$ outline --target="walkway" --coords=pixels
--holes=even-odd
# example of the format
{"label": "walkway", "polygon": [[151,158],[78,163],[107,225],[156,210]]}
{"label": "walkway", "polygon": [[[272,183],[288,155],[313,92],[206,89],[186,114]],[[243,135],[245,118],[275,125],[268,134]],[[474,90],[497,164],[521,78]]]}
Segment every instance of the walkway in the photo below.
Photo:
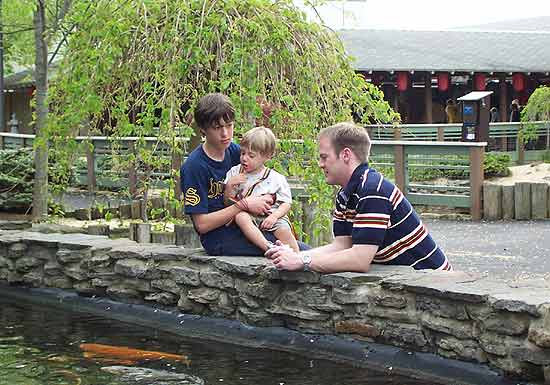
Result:
{"label": "walkway", "polygon": [[439,220],[429,220],[424,221],[436,241],[443,249],[451,261],[455,269],[486,274],[490,277],[502,278],[508,281],[515,281],[534,278],[543,279],[546,286],[550,287],[550,221],[512,221],[482,222]]}

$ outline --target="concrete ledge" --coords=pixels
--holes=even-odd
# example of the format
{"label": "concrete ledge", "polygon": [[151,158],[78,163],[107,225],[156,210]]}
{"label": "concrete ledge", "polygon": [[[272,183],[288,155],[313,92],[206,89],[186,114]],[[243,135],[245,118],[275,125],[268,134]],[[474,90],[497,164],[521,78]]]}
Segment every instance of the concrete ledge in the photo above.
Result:
{"label": "concrete ledge", "polygon": [[[181,313],[239,321],[234,328],[247,330],[251,326],[291,332],[344,339],[368,345],[372,343],[388,345],[420,353],[487,365],[510,377],[537,381],[550,380],[550,284],[546,281],[525,281],[512,287],[504,283],[461,272],[414,271],[410,268],[375,265],[367,274],[345,273],[324,275],[308,272],[293,273],[278,271],[264,258],[226,257],[211,257],[183,247],[142,244],[127,240],[111,240],[101,236],[48,234],[14,231],[0,231],[0,282],[12,285],[73,290],[80,294],[132,304],[137,309],[163,308],[170,313]],[[222,338],[226,338],[227,326],[216,330],[223,331]]]}

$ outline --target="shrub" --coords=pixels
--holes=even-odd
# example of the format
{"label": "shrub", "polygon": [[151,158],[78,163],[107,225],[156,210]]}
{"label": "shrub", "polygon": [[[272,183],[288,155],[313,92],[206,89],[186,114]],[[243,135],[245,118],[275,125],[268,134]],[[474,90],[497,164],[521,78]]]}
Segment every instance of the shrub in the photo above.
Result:
{"label": "shrub", "polygon": [[510,172],[508,167],[509,167],[511,160],[510,156],[506,154],[492,153],[486,153],[484,159],[484,177],[499,176],[508,176]]}

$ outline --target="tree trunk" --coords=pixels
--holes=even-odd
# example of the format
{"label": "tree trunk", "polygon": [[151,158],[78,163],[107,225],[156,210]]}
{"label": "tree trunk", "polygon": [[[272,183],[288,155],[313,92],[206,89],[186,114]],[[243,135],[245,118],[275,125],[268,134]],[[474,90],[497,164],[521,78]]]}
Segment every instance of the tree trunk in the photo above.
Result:
{"label": "tree trunk", "polygon": [[36,53],[35,64],[36,98],[36,110],[35,131],[36,137],[34,145],[35,147],[35,173],[33,189],[33,221],[41,221],[47,217],[48,205],[48,140],[46,130],[46,126],[48,115],[48,107],[47,100],[48,88],[47,47],[45,33],[46,28],[45,15],[45,0],[37,0],[34,16],[35,44]]}

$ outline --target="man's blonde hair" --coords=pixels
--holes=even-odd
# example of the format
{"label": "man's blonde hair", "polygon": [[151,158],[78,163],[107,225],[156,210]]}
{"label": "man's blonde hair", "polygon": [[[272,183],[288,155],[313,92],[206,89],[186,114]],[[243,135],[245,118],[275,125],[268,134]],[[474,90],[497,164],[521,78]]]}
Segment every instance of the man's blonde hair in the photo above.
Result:
{"label": "man's blonde hair", "polygon": [[325,137],[329,139],[338,157],[342,149],[349,148],[362,163],[367,162],[370,152],[371,143],[366,129],[350,122],[344,122],[331,126],[327,127],[321,130],[318,135],[318,139]]}
{"label": "man's blonde hair", "polygon": [[257,152],[264,156],[268,157],[272,157],[274,155],[276,146],[276,138],[272,131],[266,127],[260,126],[252,129],[245,133],[240,143],[241,147],[249,148],[252,151]]}

